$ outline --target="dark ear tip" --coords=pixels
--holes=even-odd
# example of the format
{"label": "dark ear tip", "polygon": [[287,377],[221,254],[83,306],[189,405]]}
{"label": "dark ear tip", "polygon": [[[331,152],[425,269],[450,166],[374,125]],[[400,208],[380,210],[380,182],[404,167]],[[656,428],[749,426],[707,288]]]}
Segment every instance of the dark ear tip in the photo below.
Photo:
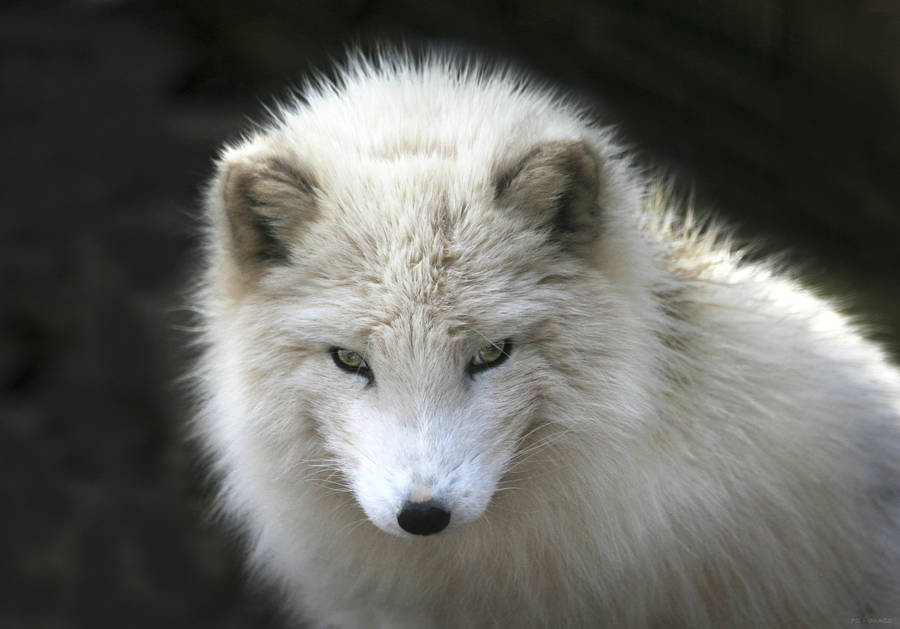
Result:
{"label": "dark ear tip", "polygon": [[584,140],[578,140],[566,144],[562,152],[564,165],[562,167],[567,173],[573,186],[578,185],[596,192],[598,185],[599,176],[597,159]]}
{"label": "dark ear tip", "polygon": [[[278,195],[290,191],[310,195],[314,194],[316,185],[312,176],[292,164],[288,158],[276,157],[270,157],[257,160],[243,159],[224,163],[219,167],[223,172],[223,193],[226,202],[240,199],[253,191],[253,188],[259,188],[258,192],[265,197]],[[250,202],[264,203],[267,199],[251,197]]]}
{"label": "dark ear tip", "polygon": [[569,154],[573,162],[576,162],[592,174],[596,173],[598,165],[597,157],[586,142],[583,140],[578,140],[569,144],[568,149]]}
{"label": "dark ear tip", "polygon": [[226,209],[231,215],[238,205],[249,206],[252,201],[247,198],[247,193],[255,176],[255,170],[252,163],[244,161],[225,163],[220,167],[223,173],[222,194]]}
{"label": "dark ear tip", "polygon": [[598,160],[584,139],[562,140],[546,142],[535,147],[527,153],[511,167],[499,170],[494,177],[495,198],[499,198],[521,186],[527,186],[529,180],[546,180],[556,177],[557,184],[565,182],[576,185],[580,184],[595,188],[598,177]]}

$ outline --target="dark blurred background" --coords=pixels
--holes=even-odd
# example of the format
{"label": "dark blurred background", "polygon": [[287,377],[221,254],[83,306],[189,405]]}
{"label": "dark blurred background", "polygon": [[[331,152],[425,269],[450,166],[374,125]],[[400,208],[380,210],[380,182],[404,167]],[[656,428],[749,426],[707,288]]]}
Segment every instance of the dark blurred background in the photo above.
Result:
{"label": "dark blurred background", "polygon": [[68,2],[5,2],[0,9],[0,211],[0,628],[280,627],[268,595],[246,584],[233,538],[206,519],[211,493],[183,430],[189,407],[176,380],[187,361],[183,290],[196,264],[198,195],[216,149],[314,68],[324,68],[350,41],[439,41],[511,58],[582,95],[638,150],[643,163],[675,174],[700,206],[714,207],[735,225],[741,238],[798,265],[805,279],[844,302],[896,356],[900,354],[900,11],[899,0],[549,0],[491,0],[480,2],[385,0],[330,2],[197,0],[161,2],[85,0]]}

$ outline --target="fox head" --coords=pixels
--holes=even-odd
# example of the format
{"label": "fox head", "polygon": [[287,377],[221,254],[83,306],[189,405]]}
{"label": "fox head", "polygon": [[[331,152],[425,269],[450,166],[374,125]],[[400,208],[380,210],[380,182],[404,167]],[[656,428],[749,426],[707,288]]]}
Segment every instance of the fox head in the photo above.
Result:
{"label": "fox head", "polygon": [[[507,478],[526,468],[531,454],[612,408],[635,407],[623,353],[636,351],[628,321],[629,266],[621,262],[622,237],[613,218],[635,204],[598,132],[587,133],[576,123],[534,126],[525,115],[497,132],[476,129],[466,142],[440,130],[478,122],[464,114],[435,130],[403,122],[404,102],[387,122],[367,111],[365,122],[321,115],[322,102],[308,109],[222,153],[207,202],[211,228],[209,317],[212,322],[211,368],[223,372],[222,431],[211,438],[255,474],[294,486],[313,484],[321,491],[351,495],[370,521],[381,530],[399,536],[428,535],[465,526],[482,516]],[[580,387],[597,387],[600,409],[562,402]],[[417,101],[408,115],[421,122],[428,105]],[[254,455],[240,450],[247,441],[257,444]],[[615,417],[608,418],[610,435],[616,431]]]}

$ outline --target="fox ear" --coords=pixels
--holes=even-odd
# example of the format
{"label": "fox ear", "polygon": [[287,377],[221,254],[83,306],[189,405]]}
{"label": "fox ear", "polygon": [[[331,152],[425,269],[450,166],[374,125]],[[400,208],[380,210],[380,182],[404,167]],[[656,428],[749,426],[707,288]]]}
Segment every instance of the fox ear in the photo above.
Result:
{"label": "fox ear", "polygon": [[593,241],[598,231],[598,195],[599,177],[597,160],[583,141],[552,141],[537,146],[512,167],[499,170],[494,177],[495,199],[499,204],[527,213],[534,219],[536,225],[549,226],[557,237],[568,244],[575,246]]}
{"label": "fox ear", "polygon": [[221,164],[218,178],[223,210],[223,220],[217,221],[226,232],[223,236],[228,251],[236,264],[245,272],[257,272],[268,266],[286,262],[288,258],[290,237],[296,233],[300,225],[313,217],[316,211],[315,183],[311,176],[299,168],[290,159],[278,157],[245,157],[232,161],[226,161]]}

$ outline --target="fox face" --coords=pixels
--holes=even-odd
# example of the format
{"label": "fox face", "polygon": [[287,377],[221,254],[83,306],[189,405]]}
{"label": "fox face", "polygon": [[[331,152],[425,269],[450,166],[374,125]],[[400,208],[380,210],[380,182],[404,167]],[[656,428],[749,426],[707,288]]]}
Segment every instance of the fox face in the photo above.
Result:
{"label": "fox face", "polygon": [[[209,198],[218,256],[216,285],[246,337],[253,336],[239,361],[249,380],[266,391],[259,399],[280,400],[278,409],[247,408],[289,460],[283,474],[308,479],[318,469],[325,485],[351,492],[368,519],[381,530],[399,536],[428,535],[465,526],[482,516],[499,488],[547,426],[564,426],[568,417],[556,417],[545,401],[582,365],[589,370],[597,356],[586,356],[571,330],[574,319],[596,322],[596,299],[578,288],[589,266],[580,251],[599,230],[598,193],[603,175],[593,152],[583,140],[550,140],[531,145],[475,176],[457,160],[401,156],[388,163],[346,164],[346,171],[317,169],[279,142],[260,138],[224,155]],[[294,423],[308,427],[302,435]]]}

